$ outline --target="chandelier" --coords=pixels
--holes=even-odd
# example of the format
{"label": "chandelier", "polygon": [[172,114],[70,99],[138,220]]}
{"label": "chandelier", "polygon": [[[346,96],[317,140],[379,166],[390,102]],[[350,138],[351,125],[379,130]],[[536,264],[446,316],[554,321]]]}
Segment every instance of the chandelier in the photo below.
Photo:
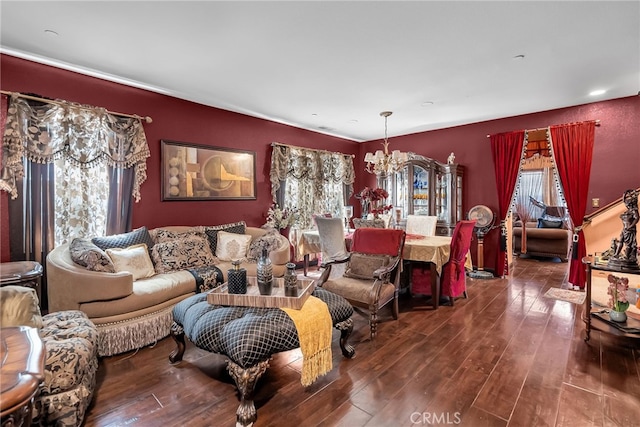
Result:
{"label": "chandelier", "polygon": [[379,114],[385,119],[385,133],[383,145],[383,150],[378,150],[374,153],[369,152],[365,154],[366,171],[373,174],[387,176],[392,174],[401,170],[408,158],[407,153],[403,153],[398,150],[393,150],[390,154],[388,147],[389,145],[387,133],[387,118],[393,113],[390,111],[384,111]]}

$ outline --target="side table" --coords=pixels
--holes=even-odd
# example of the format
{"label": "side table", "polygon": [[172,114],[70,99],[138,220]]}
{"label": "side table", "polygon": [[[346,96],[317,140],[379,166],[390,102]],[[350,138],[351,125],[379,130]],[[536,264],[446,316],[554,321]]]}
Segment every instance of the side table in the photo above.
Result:
{"label": "side table", "polygon": [[[596,330],[626,341],[629,344],[634,347],[640,346],[640,334],[630,332],[626,329],[622,329],[618,327],[612,326],[613,322],[608,322],[597,315],[603,311],[599,308],[592,307],[592,289],[593,277],[596,272],[601,271],[619,276],[624,273],[617,270],[595,264],[595,259],[591,256],[587,256],[582,259],[582,262],[585,266],[587,275],[586,279],[586,295],[583,312],[583,320],[586,326],[586,334],[585,341],[588,342],[590,338],[590,334],[591,330]],[[630,319],[624,326],[634,326],[639,323],[638,320]],[[626,273],[629,276],[635,273]]]}
{"label": "side table", "polygon": [[2,380],[0,384],[0,419],[1,425],[24,426],[30,426],[31,422],[33,401],[40,383],[44,380],[44,373],[45,357],[44,346],[39,336],[36,328],[22,326],[18,327],[0,328],[0,376]]}
{"label": "side table", "polygon": [[43,268],[40,263],[33,261],[16,261],[14,262],[0,263],[0,286],[15,285],[30,287],[36,290],[40,304],[42,305],[40,279],[43,273]]}

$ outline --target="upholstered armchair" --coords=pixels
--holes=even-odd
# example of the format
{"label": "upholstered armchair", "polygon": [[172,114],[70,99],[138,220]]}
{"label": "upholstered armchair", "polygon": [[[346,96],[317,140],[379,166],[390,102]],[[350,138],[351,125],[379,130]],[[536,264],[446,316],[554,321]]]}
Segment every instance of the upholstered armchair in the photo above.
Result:
{"label": "upholstered armchair", "polygon": [[354,229],[365,228],[385,228],[385,220],[381,218],[366,219],[360,218],[353,218]]}
{"label": "upholstered armchair", "polygon": [[[366,309],[369,315],[370,338],[374,339],[377,333],[378,311],[387,304],[391,305],[393,318],[398,320],[398,302],[399,284],[405,235],[404,230],[371,228],[359,228],[354,231],[350,255],[343,260],[333,260],[322,264],[324,270],[318,282],[320,287],[343,297],[349,301],[352,305]],[[337,263],[347,262],[344,274],[334,278],[330,272]]]}
{"label": "upholstered armchair", "polygon": [[42,316],[39,307],[37,295],[35,289],[19,286],[5,286],[0,289],[1,323],[3,327],[14,326],[28,326],[37,328],[46,352],[45,359],[44,380],[41,384],[33,405],[33,425],[65,427],[73,427],[82,425],[85,413],[93,397],[98,366],[98,356],[97,352],[98,332],[94,325],[83,312],[75,310],[53,312]]}

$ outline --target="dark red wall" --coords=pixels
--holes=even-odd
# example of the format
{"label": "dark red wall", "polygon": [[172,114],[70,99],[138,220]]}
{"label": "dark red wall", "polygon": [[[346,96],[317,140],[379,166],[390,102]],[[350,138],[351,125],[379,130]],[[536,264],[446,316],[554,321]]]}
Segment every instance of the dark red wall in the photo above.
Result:
{"label": "dark red wall", "polygon": [[[591,120],[600,120],[600,125],[596,129],[587,214],[594,211],[590,203],[592,198],[599,198],[601,207],[621,197],[624,190],[640,187],[640,95],[613,100],[484,122],[439,130],[390,138],[390,148],[413,152],[445,162],[450,153],[454,151],[457,162],[465,166],[464,212],[479,204],[487,205],[496,212],[498,207],[494,168],[488,135],[515,130],[542,128],[550,125]],[[498,232],[494,231],[485,239],[485,263],[487,268],[494,268],[496,255]],[[361,153],[378,149],[380,140],[362,143]],[[473,260],[477,259],[474,251]]]}
{"label": "dark red wall", "polygon": [[[133,227],[145,225],[150,228],[173,224],[219,224],[244,219],[248,225],[259,226],[264,223],[264,217],[271,202],[269,175],[271,142],[335,151],[358,155],[358,143],[236,113],[209,107],[63,70],[9,56],[3,54],[0,58],[2,90],[37,94],[49,97],[104,107],[112,111],[152,117],[153,123],[145,125],[145,131],[152,156],[147,161],[147,180],[141,187],[141,201],[134,206]],[[161,201],[160,178],[160,139],[186,142],[204,145],[239,148],[256,152],[257,182],[257,201]],[[8,227],[5,213],[2,217],[2,231]],[[4,257],[4,245],[9,236],[3,232],[2,236]]]}
{"label": "dark red wall", "polygon": [[[216,224],[244,219],[249,225],[261,225],[271,200],[268,176],[271,142],[356,154],[356,190],[375,183],[375,179],[365,172],[362,160],[365,152],[379,149],[380,140],[361,144],[264,120],[201,105],[0,54],[1,88],[8,91],[26,92],[104,107],[113,111],[151,116],[154,122],[145,128],[152,156],[147,162],[148,178],[141,190],[143,200],[134,207],[133,225],[153,227],[171,224]],[[391,148],[418,153],[444,162],[451,151],[455,153],[457,162],[465,166],[465,211],[476,204],[484,204],[497,211],[497,195],[488,134],[594,119],[601,120],[601,126],[597,128],[589,198],[598,197],[603,205],[620,197],[624,189],[640,187],[640,96],[609,101],[391,138]],[[233,147],[257,151],[258,199],[254,201],[218,201],[162,202],[160,194],[160,157],[159,148],[161,139],[224,147]],[[493,268],[497,238],[494,232],[487,237],[485,263],[487,268]],[[2,259],[5,260],[8,223],[3,210],[0,230]],[[0,209],[4,209],[6,194],[1,194]],[[392,130],[392,118],[388,124]]]}

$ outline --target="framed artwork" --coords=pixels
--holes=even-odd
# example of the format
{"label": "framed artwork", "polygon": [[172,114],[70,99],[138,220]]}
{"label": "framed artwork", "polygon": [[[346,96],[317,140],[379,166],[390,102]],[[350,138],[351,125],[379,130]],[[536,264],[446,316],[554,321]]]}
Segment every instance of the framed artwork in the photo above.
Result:
{"label": "framed artwork", "polygon": [[228,148],[205,146],[165,140],[161,140],[161,161],[162,201],[181,200],[219,200],[256,199],[256,169],[255,152]]}

